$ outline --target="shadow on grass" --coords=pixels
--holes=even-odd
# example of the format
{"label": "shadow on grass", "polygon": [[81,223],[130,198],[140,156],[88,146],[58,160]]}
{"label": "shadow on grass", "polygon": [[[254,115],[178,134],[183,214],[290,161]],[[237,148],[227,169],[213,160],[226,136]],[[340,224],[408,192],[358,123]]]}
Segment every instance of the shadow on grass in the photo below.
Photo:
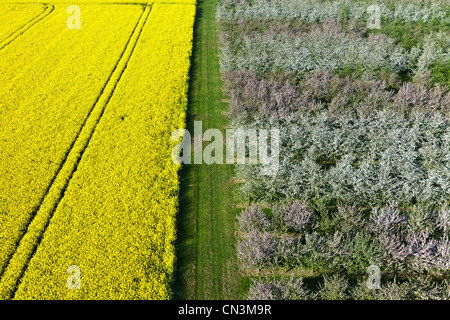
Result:
{"label": "shadow on grass", "polygon": [[[179,195],[179,209],[177,219],[177,228],[176,255],[177,259],[175,269],[175,275],[172,286],[174,299],[190,299],[194,298],[191,291],[195,292],[195,283],[187,283],[186,275],[194,270],[189,270],[189,266],[195,265],[196,253],[196,236],[195,227],[191,227],[195,222],[195,216],[197,211],[196,204],[196,200],[192,193],[197,193],[193,186],[198,187],[198,184],[194,181],[196,177],[196,165],[183,165],[179,173],[180,188]],[[188,101],[186,113],[186,128],[189,132],[193,132],[195,115],[196,117],[194,106],[196,102],[196,85],[198,81],[200,36],[199,31],[199,21],[203,16],[201,7],[197,5],[193,36],[193,44],[189,77]]]}

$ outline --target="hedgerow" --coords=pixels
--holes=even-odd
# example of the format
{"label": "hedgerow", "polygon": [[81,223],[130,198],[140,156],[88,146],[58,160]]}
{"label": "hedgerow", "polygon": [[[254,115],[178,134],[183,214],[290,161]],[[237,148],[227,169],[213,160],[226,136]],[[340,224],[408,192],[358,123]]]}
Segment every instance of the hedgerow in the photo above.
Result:
{"label": "hedgerow", "polygon": [[325,115],[314,117],[289,118],[269,121],[263,119],[244,124],[235,123],[245,128],[278,128],[280,132],[280,161],[279,168],[275,176],[262,176],[258,165],[237,165],[237,175],[243,182],[240,190],[243,198],[253,201],[276,201],[286,199],[308,199],[316,203],[332,203],[338,201],[349,204],[383,204],[390,200],[405,203],[439,204],[450,198],[450,127],[447,120],[441,117],[429,118],[419,114],[409,120],[391,113],[380,113],[369,119],[357,119],[346,117],[329,118]]}
{"label": "hedgerow", "polygon": [[357,37],[337,30],[330,32],[324,29],[314,29],[307,33],[293,36],[286,34],[268,35],[254,34],[250,36],[244,36],[233,41],[224,41],[221,50],[221,66],[224,71],[243,70],[252,70],[262,73],[285,70],[301,75],[310,71],[327,69],[333,71],[354,70],[364,74],[377,74],[382,69],[387,69],[392,72],[417,74],[426,72],[434,64],[440,61],[446,61],[450,58],[436,39],[443,37],[442,33],[428,35],[420,46],[413,47],[409,53],[399,45],[394,44],[393,40],[381,34],[371,35],[367,38]]}
{"label": "hedgerow", "polygon": [[381,17],[388,20],[415,21],[421,20],[425,22],[434,19],[444,20],[448,18],[448,3],[445,1],[395,1],[395,3],[388,1],[347,1],[343,0],[335,1],[317,1],[309,0],[305,1],[287,0],[254,0],[250,1],[242,0],[238,1],[230,0],[224,0],[218,5],[217,14],[218,19],[231,20],[246,20],[266,18],[274,18],[297,19],[314,22],[319,22],[348,16],[354,19],[367,19],[369,16],[367,9],[369,5],[374,4],[380,8]]}
{"label": "hedgerow", "polygon": [[[415,47],[419,46],[423,42],[424,38],[430,34],[444,34],[450,30],[450,23],[448,19],[444,20],[418,21],[403,21],[397,20],[389,21],[381,18],[380,29],[368,29],[366,21],[356,20],[349,18],[348,20],[336,19],[325,20],[321,22],[309,22],[301,20],[279,19],[271,17],[270,18],[246,20],[220,20],[221,32],[221,41],[224,35],[232,41],[240,37],[249,36],[256,33],[265,35],[280,34],[286,34],[295,35],[308,33],[312,30],[320,28],[328,29],[328,32],[338,31],[367,38],[370,34],[383,34],[392,39],[395,44],[399,44],[408,51]],[[439,41],[439,45],[446,51],[448,50],[448,39],[443,38]]]}
{"label": "hedgerow", "polygon": [[373,116],[379,111],[392,111],[407,117],[420,113],[430,116],[435,116],[441,114],[448,118],[450,117],[450,95],[448,88],[437,83],[433,85],[429,73],[418,76],[411,82],[400,84],[395,74],[383,74],[383,80],[368,76],[360,77],[354,74],[343,77],[332,73],[328,70],[311,72],[306,74],[299,80],[294,74],[287,72],[262,75],[250,70],[243,70],[232,72],[225,72],[223,76],[225,89],[229,98],[229,111],[232,118],[246,119],[250,121],[255,117],[264,117],[285,118],[291,116],[311,116],[326,112],[329,117],[343,116],[369,118]]}
{"label": "hedgerow", "polygon": [[[393,72],[400,72],[402,81],[406,81],[414,74],[432,70],[433,81],[448,85],[448,80],[445,76],[450,72],[448,51],[450,44],[447,34],[450,27],[447,19],[425,21],[421,20],[404,22],[400,19],[390,20],[382,19],[382,29],[368,29],[365,22],[348,16],[348,20],[335,17],[323,20],[319,23],[269,16],[252,20],[220,20],[222,29],[221,38],[223,52],[222,61],[225,68],[246,68],[265,73],[263,66],[268,63],[267,68],[276,70],[285,68],[300,74],[319,68],[329,68],[347,74],[356,70],[361,73],[374,72],[382,68],[394,67]],[[380,51],[368,52],[372,47],[363,42],[380,42]],[[383,46],[394,46],[393,58],[383,50]],[[386,63],[382,66],[375,64],[387,58]],[[389,63],[389,58],[404,66]],[[356,42],[348,41],[346,38],[359,40]],[[301,39],[310,39],[311,45]],[[313,43],[323,39],[315,47]],[[364,58],[376,59],[364,62]],[[349,60],[342,59],[339,53]],[[388,41],[380,41],[380,37]],[[248,39],[253,40],[249,45]],[[346,50],[344,55],[341,50]]]}
{"label": "hedgerow", "polygon": [[302,278],[290,277],[283,277],[279,279],[269,277],[253,279],[249,291],[245,297],[250,300],[446,300],[450,299],[450,283],[446,280],[438,282],[426,277],[412,278],[412,277],[405,281],[391,281],[383,283],[379,289],[369,289],[364,281],[360,281],[355,285],[351,285],[348,279],[342,276],[336,275],[331,276],[325,276],[319,285],[319,289],[309,289],[304,283]]}
{"label": "hedgerow", "polygon": [[396,277],[426,272],[439,273],[444,276],[448,275],[450,254],[449,227],[450,208],[444,206],[438,209],[416,206],[402,209],[394,203],[381,207],[373,207],[369,210],[352,206],[338,206],[337,210],[314,209],[303,203],[296,201],[289,205],[273,205],[266,209],[253,205],[243,211],[238,217],[239,234],[238,241],[238,254],[244,267],[251,268],[268,269],[280,266],[288,268],[310,269],[323,272],[344,272],[351,275],[362,275],[370,265],[377,265],[383,274]]}
{"label": "hedgerow", "polygon": [[[244,37],[231,44],[227,42],[223,45],[220,64],[223,70],[253,70],[263,73],[271,71],[286,70],[300,75],[318,69],[328,69],[334,71],[349,68],[353,70],[357,69],[364,73],[372,74],[383,68],[387,68],[395,72],[407,72],[412,59],[409,53],[399,46],[394,44],[389,38],[382,36],[367,38],[353,38],[343,34],[336,33],[331,35],[322,34],[291,37],[281,34],[275,37],[256,35],[252,37]],[[435,56],[433,50],[432,59],[439,59]]]}

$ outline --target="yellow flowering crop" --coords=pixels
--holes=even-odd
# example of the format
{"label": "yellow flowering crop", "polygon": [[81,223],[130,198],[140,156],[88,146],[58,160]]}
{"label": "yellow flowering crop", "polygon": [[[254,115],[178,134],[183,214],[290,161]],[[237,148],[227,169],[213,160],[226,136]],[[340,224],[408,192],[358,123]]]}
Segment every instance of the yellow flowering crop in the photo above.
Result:
{"label": "yellow flowering crop", "polygon": [[136,23],[143,11],[142,7],[128,6],[112,6],[106,11],[99,6],[83,6],[84,22],[83,32],[68,30],[66,24],[67,15],[66,8],[57,6],[51,14],[7,46],[0,50],[0,237],[0,274],[1,274],[24,232],[65,159],[66,155],[112,71],[117,60],[124,49]]}
{"label": "yellow flowering crop", "polygon": [[27,5],[21,4],[0,4],[0,48],[2,42],[7,39],[20,29],[31,21],[39,18],[44,12],[46,8],[45,6],[38,4]]}
{"label": "yellow flowering crop", "polygon": [[[120,4],[120,3],[133,5],[134,4],[148,4],[150,5],[154,3],[173,4],[196,4],[198,0],[84,0],[79,3],[88,4]],[[51,0],[50,3],[55,4],[67,4],[71,1],[64,0]],[[22,4],[25,0],[6,0],[7,3],[17,3]],[[26,3],[42,3],[42,0],[27,0]],[[78,1],[74,1],[73,4],[76,5]]]}
{"label": "yellow flowering crop", "polygon": [[[178,165],[171,162],[171,151],[175,143],[170,138],[173,130],[184,127],[195,5],[154,3],[152,8],[139,6],[122,6],[122,8],[139,8],[139,15],[132,17],[117,17],[116,21],[124,23],[124,33],[130,38],[129,23],[137,26],[113,73],[104,72],[96,76],[106,74],[111,77],[102,92],[83,89],[86,84],[78,85],[76,98],[85,91],[95,92],[99,97],[89,117],[40,207],[35,210],[36,215],[4,272],[0,282],[0,298],[7,298],[13,294],[16,299],[166,299],[171,297],[170,283],[172,279],[174,264],[175,217],[178,207]],[[51,114],[48,119],[61,119],[67,123],[47,125],[53,134],[47,133],[45,138],[56,136],[62,138],[69,134],[59,130],[79,128],[73,120]],[[81,271],[81,289],[68,289],[66,268],[75,264]],[[104,48],[102,33],[86,41],[85,51],[90,45]],[[53,160],[58,151],[56,147],[35,147],[44,152],[54,151],[43,159]],[[31,195],[23,190],[23,206],[29,205]],[[27,167],[37,169],[31,173],[38,174],[39,163],[32,162]],[[0,170],[14,170],[3,165],[7,159],[0,159]],[[119,41],[121,35],[107,29],[106,36],[115,35]],[[8,131],[0,128],[0,139],[7,136]],[[75,62],[71,67],[82,73],[90,70],[81,70]],[[111,53],[97,54],[97,58],[106,59]],[[83,111],[84,99],[78,101],[78,108]],[[12,194],[3,200],[12,209],[10,198]],[[42,172],[54,173],[47,168],[39,167]],[[59,109],[63,106],[58,102],[53,108]],[[42,190],[48,180],[39,183]],[[26,221],[31,211],[21,218]],[[0,113],[8,109],[0,105]],[[11,187],[11,181],[6,180],[7,187]],[[83,28],[88,27],[89,23],[83,22]],[[40,242],[41,229],[45,230]],[[42,85],[42,95],[47,85]],[[28,210],[24,208],[15,215]],[[11,222],[8,228],[16,227]],[[88,59],[94,59],[91,52]],[[39,116],[39,109],[33,112]],[[36,185],[34,192],[40,192]],[[69,180],[67,188],[63,185]]]}

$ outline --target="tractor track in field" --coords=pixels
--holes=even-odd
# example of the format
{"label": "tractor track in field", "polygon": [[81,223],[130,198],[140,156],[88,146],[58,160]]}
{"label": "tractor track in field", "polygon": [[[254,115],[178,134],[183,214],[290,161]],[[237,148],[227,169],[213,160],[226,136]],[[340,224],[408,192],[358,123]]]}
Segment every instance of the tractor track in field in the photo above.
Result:
{"label": "tractor track in field", "polygon": [[53,12],[55,8],[54,5],[44,5],[44,11],[29,21],[20,28],[14,32],[9,36],[5,39],[0,42],[0,50],[4,49],[6,47],[34,26],[48,16]]}
{"label": "tractor track in field", "polygon": [[126,69],[150,15],[152,6],[143,4],[144,9],[121,55],[117,61],[109,77],[79,130],[74,140],[67,151],[61,164],[55,175],[47,188],[46,192],[37,208],[32,214],[26,229],[18,241],[15,252],[10,257],[0,277],[0,299],[9,299],[13,298],[18,287],[19,282],[26,270],[31,259],[39,245],[54,213],[63,197],[72,177],[76,171],[85,151],[89,144],[97,126],[100,121],[109,102],[114,93],[116,88]]}

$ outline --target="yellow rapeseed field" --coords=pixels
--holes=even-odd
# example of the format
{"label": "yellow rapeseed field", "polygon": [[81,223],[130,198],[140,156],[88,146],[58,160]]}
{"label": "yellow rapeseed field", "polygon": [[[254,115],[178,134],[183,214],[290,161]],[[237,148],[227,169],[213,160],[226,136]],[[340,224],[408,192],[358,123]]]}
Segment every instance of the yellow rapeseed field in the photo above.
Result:
{"label": "yellow rapeseed field", "polygon": [[65,7],[56,7],[54,12],[0,51],[0,150],[0,250],[0,275],[30,221],[65,159],[66,155],[114,68],[116,62],[123,51],[137,21],[142,13],[142,8],[130,6],[111,6],[107,13],[100,6],[86,6],[83,11],[85,24],[82,32],[68,30],[66,26],[67,13]]}
{"label": "yellow rapeseed field", "polygon": [[[71,4],[76,5],[77,3],[86,4],[121,4],[121,3],[130,5],[143,4],[148,4],[150,5],[154,3],[173,4],[196,4],[198,0],[138,0],[88,0],[76,1],[72,2],[65,0],[52,0],[48,3],[55,4]],[[6,0],[5,2],[9,4],[10,3],[12,4],[17,3],[21,4],[25,2],[30,3],[41,3],[44,1],[40,0]]]}
{"label": "yellow rapeseed field", "polygon": [[[155,3],[151,6],[132,5],[121,6],[83,6],[83,26],[81,30],[59,30],[55,23],[59,13],[54,13],[2,50],[0,68],[2,81],[8,88],[0,92],[0,143],[8,152],[0,156],[0,210],[2,222],[0,226],[1,261],[0,298],[35,299],[170,299],[174,264],[175,217],[178,209],[179,166],[171,162],[171,150],[175,143],[170,138],[173,130],[184,127],[195,8],[193,1],[170,1],[170,3]],[[75,264],[81,271],[81,289],[67,289],[67,267]],[[18,75],[12,74],[18,67],[16,63],[25,66]],[[67,37],[78,37],[71,43],[65,44]],[[65,11],[65,7],[56,5],[55,10]],[[40,54],[33,54],[33,50],[42,50]],[[22,91],[14,87],[18,84],[23,87]]]}
{"label": "yellow rapeseed field", "polygon": [[29,22],[37,18],[42,14],[43,14],[46,8],[45,6],[38,4],[27,5],[23,4],[0,4],[0,44],[6,39],[12,35],[21,28]]}

